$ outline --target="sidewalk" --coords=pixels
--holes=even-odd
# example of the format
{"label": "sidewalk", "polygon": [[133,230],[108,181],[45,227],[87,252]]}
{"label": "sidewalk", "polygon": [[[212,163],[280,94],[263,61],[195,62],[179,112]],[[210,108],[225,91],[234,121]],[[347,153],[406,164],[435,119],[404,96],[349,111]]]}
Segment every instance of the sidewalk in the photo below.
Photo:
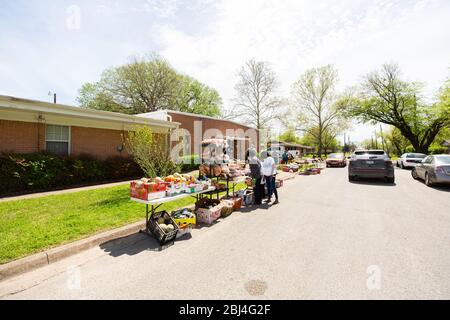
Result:
{"label": "sidewalk", "polygon": [[[44,192],[16,196],[0,198],[0,202],[13,201],[29,199],[38,198],[53,195],[72,193],[82,191],[106,188],[122,185],[128,184],[134,180],[125,181],[112,183],[111,183],[82,187],[60,190]],[[283,172],[280,171],[276,177],[282,180],[289,180],[295,178],[296,173]],[[193,174],[198,172],[197,170],[192,172],[188,174]]]}
{"label": "sidewalk", "polygon": [[0,198],[0,202],[12,201],[30,199],[43,197],[53,195],[72,193],[82,191],[106,188],[122,185],[129,184],[131,180],[119,182],[110,183],[81,187],[53,191],[43,192],[16,196]]}

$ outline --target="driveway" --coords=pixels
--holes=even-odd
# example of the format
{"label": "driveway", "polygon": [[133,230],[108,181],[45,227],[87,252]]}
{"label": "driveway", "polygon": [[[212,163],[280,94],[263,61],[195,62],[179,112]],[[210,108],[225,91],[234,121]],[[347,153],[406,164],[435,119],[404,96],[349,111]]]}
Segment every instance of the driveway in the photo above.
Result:
{"label": "driveway", "polygon": [[279,190],[281,205],[237,213],[211,227],[204,227],[193,232],[191,239],[178,242],[160,252],[154,240],[139,234],[95,248],[48,266],[0,283],[0,297],[7,299],[253,299],[417,299],[450,299],[450,188],[428,188],[422,183],[411,178],[409,171],[396,170],[396,184],[366,181],[350,183],[347,179],[347,169],[329,169],[319,176],[300,176],[288,182]]}

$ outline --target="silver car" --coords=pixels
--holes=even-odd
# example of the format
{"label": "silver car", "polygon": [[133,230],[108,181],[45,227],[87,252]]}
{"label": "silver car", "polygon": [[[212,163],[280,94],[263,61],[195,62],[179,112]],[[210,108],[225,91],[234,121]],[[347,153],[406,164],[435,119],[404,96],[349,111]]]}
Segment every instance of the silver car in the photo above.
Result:
{"label": "silver car", "polygon": [[412,177],[415,179],[424,179],[426,186],[431,186],[437,183],[445,183],[450,184],[450,155],[432,155],[426,157],[423,161],[414,168],[412,172]]}
{"label": "silver car", "polygon": [[427,156],[426,154],[418,153],[404,153],[397,161],[397,167],[402,168],[400,169],[411,168],[417,167],[415,166],[423,161],[422,160],[426,158]]}
{"label": "silver car", "polygon": [[348,169],[348,175],[349,181],[352,181],[359,177],[364,178],[384,178],[387,182],[391,183],[395,183],[395,178],[394,167],[392,162],[388,155],[382,150],[356,150],[353,154],[349,162]]}

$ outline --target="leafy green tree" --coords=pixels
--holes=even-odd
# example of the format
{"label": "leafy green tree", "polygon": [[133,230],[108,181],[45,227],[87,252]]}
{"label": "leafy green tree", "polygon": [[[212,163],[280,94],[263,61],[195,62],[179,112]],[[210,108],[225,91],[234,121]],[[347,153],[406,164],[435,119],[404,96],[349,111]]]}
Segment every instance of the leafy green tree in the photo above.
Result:
{"label": "leafy green tree", "polygon": [[80,88],[77,100],[80,106],[94,109],[119,112],[130,114],[136,114],[168,109],[215,116],[220,115],[221,99],[217,91],[204,85],[191,77],[179,74],[163,59],[156,57],[145,58],[134,58],[131,62],[121,66],[107,69],[103,72],[99,81],[95,83],[86,83]]}
{"label": "leafy green tree", "polygon": [[340,99],[338,94],[336,93],[335,88],[338,78],[338,72],[331,64],[323,67],[310,69],[305,72],[292,86],[292,103],[298,115],[298,122],[302,125],[307,128],[308,134],[315,139],[314,145],[317,146],[319,157],[322,153],[329,146],[340,130],[345,126],[345,122],[343,110],[346,108],[347,101]]}
{"label": "leafy green tree", "polygon": [[[338,131],[333,131],[328,128],[324,131],[322,131],[321,145],[322,151],[319,156],[323,153],[327,153],[328,150],[337,151],[342,149],[337,137]],[[317,150],[319,150],[319,134],[320,130],[317,126],[316,127],[312,127],[305,131],[305,133],[300,142],[302,144],[314,147]]]}
{"label": "leafy green tree", "polygon": [[124,113],[128,114],[133,112],[133,110],[129,108],[123,106],[114,101],[111,96],[103,92],[98,85],[91,83],[84,83],[79,91],[79,95],[77,99],[78,103],[83,107],[93,109],[107,111]]}
{"label": "leafy green tree", "polygon": [[205,115],[214,117],[219,116],[221,112],[222,100],[219,94],[216,90],[211,88],[188,76],[181,76],[181,90],[178,96],[177,107],[179,111]]}
{"label": "leafy green tree", "polygon": [[294,129],[292,128],[288,128],[286,131],[279,136],[278,140],[284,142],[291,143],[295,143],[299,144],[301,141],[300,137],[298,137]]}
{"label": "leafy green tree", "polygon": [[400,79],[400,72],[399,67],[395,64],[385,64],[381,70],[370,73],[365,77],[359,97],[353,99],[352,107],[349,110],[348,115],[356,117],[365,122],[380,123],[388,124],[396,127],[405,138],[408,139],[416,152],[428,153],[428,149],[440,131],[446,127],[450,126],[450,121],[449,80],[441,90],[439,102],[429,105],[421,101],[419,97],[420,89],[420,84],[408,82]]}
{"label": "leafy green tree", "polygon": [[387,145],[387,151],[389,154],[393,154],[399,156],[407,152],[407,149],[410,145],[410,141],[404,137],[398,128],[393,127],[391,130],[384,134],[384,139]]}

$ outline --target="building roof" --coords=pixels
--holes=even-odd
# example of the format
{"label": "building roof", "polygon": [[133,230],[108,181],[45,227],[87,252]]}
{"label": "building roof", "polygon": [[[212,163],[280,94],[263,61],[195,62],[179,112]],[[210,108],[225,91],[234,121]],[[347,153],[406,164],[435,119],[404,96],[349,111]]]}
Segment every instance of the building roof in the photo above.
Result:
{"label": "building roof", "polygon": [[314,149],[314,147],[302,145],[301,144],[291,143],[280,141],[275,141],[271,143],[273,144],[277,144],[282,145],[288,147],[298,148],[309,149]]}
{"label": "building roof", "polygon": [[198,114],[191,113],[172,110],[164,109],[166,110],[162,110],[146,113],[139,114],[136,116],[139,116],[147,118],[159,119],[166,118],[168,113],[169,113],[188,116],[192,117],[210,119],[218,121],[224,121],[236,124],[237,125],[246,127],[258,130],[254,128],[254,127],[237,122],[232,120],[216,118],[214,117]]}
{"label": "building roof", "polygon": [[0,119],[31,122],[40,122],[43,118],[45,123],[58,124],[61,122],[75,125],[98,128],[108,128],[115,129],[120,127],[124,129],[128,129],[134,125],[147,125],[160,128],[169,129],[178,127],[179,123],[162,120],[145,118],[135,115],[131,115],[114,112],[104,111],[52,103],[9,96],[0,95]]}

